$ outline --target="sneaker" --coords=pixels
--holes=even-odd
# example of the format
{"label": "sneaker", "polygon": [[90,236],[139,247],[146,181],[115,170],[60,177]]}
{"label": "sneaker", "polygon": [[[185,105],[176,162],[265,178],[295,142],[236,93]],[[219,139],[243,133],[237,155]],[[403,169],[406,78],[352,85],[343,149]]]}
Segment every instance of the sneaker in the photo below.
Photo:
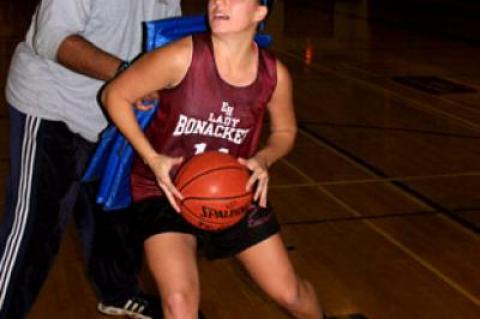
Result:
{"label": "sneaker", "polygon": [[100,313],[108,315],[121,316],[127,315],[131,318],[138,319],[157,319],[162,318],[160,310],[159,313],[155,313],[154,311],[158,302],[155,298],[144,294],[140,294],[129,299],[117,302],[98,302],[97,309]]}

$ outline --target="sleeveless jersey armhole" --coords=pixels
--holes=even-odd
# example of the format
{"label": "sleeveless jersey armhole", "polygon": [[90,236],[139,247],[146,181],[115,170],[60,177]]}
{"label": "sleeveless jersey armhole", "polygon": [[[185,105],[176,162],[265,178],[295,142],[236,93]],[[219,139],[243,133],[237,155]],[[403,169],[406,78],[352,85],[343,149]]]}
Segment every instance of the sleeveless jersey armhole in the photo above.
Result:
{"label": "sleeveless jersey armhole", "polygon": [[194,38],[193,36],[189,36],[190,41],[191,45],[191,50],[189,63],[187,67],[185,72],[182,77],[178,82],[170,87],[166,88],[166,90],[169,90],[178,88],[185,80],[190,72],[193,63],[195,48],[195,43]]}
{"label": "sleeveless jersey armhole", "polygon": [[270,81],[268,81],[270,84],[268,100],[265,101],[266,105],[264,105],[268,108],[271,100],[276,89],[278,84],[278,65],[279,61],[275,55],[269,51],[265,49],[261,49],[262,51],[261,58],[262,68],[265,73],[266,77],[270,79]]}

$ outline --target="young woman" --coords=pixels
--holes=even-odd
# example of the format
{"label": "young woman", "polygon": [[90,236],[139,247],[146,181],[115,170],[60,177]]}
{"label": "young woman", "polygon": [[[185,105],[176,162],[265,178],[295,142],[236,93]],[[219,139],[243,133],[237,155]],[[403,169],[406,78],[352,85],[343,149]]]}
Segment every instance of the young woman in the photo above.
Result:
{"label": "young woman", "polygon": [[[292,100],[291,80],[285,67],[267,51],[259,48],[253,40],[259,24],[267,17],[270,2],[262,0],[210,0],[208,4],[208,16],[211,32],[188,37],[145,55],[104,89],[102,100],[112,120],[131,143],[138,154],[131,176],[133,196],[144,236],[147,259],[161,295],[165,318],[170,319],[176,318],[189,319],[197,318],[199,303],[199,277],[197,272],[196,251],[199,240],[205,247],[207,256],[211,258],[234,256],[239,260],[262,289],[296,318],[309,319],[321,319],[322,315],[313,287],[295,273],[280,236],[278,223],[267,204],[268,168],[291,149],[296,135],[296,124]],[[207,150],[229,152],[253,172],[246,188],[255,187],[254,197],[258,205],[238,224],[222,232],[208,233],[194,228],[181,218],[176,200],[183,198],[171,181],[181,161]],[[160,109],[144,134],[136,122],[131,105],[141,97],[160,89]],[[270,118],[270,135],[265,147],[257,149],[263,117],[266,110]]]}

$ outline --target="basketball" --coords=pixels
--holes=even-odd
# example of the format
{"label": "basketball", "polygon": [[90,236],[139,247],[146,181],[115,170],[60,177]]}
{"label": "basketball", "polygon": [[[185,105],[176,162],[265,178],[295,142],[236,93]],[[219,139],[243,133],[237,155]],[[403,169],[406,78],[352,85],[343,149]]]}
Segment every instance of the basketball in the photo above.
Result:
{"label": "basketball", "polygon": [[250,176],[246,167],[241,164],[232,156],[221,152],[209,151],[193,157],[180,168],[175,179],[175,185],[184,197],[179,203],[182,216],[190,223],[198,228],[211,231],[220,231],[232,226],[243,218],[252,203],[253,193],[246,191],[246,184]]}

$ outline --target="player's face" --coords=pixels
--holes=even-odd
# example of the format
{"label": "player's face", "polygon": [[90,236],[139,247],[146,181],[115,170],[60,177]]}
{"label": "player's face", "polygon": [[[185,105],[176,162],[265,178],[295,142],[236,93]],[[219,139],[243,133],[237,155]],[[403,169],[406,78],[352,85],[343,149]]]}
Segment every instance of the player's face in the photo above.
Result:
{"label": "player's face", "polygon": [[251,30],[249,29],[255,30],[258,24],[263,20],[267,13],[267,10],[265,6],[260,5],[259,0],[209,0],[208,5],[208,14],[210,27],[213,33],[227,33]]}

